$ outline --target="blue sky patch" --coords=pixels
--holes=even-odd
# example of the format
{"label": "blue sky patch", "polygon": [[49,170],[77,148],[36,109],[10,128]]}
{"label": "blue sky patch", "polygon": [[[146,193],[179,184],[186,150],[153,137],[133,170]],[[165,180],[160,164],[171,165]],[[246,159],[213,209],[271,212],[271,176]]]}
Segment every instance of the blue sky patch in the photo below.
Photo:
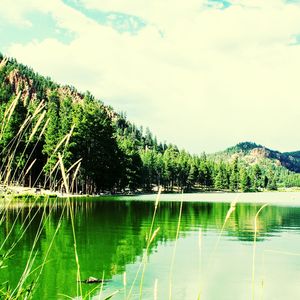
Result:
{"label": "blue sky patch", "polygon": [[292,36],[293,40],[294,41],[289,44],[292,46],[296,46],[300,45],[300,34],[297,34]]}
{"label": "blue sky patch", "polygon": [[31,22],[33,26],[27,27],[22,27],[10,24],[7,22],[0,22],[0,44],[3,51],[8,47],[14,42],[21,43],[27,43],[33,40],[41,41],[47,38],[54,38],[64,43],[68,43],[73,40],[74,36],[72,33],[64,29],[58,28],[56,22],[50,14],[43,14],[35,12],[32,12],[26,15],[27,20]]}
{"label": "blue sky patch", "polygon": [[103,11],[92,9],[87,8],[78,1],[74,0],[63,0],[64,4],[65,4],[77,10],[83,14],[87,17],[93,20],[102,25],[109,26],[121,33],[128,32],[132,34],[136,34],[140,30],[146,26],[146,22],[137,16],[129,15],[117,12],[107,11]]}
{"label": "blue sky patch", "polygon": [[219,4],[223,5],[219,8],[221,9],[225,9],[231,6],[232,4],[231,5],[230,1],[222,0],[208,0],[208,6],[213,7],[214,7],[218,4]]}

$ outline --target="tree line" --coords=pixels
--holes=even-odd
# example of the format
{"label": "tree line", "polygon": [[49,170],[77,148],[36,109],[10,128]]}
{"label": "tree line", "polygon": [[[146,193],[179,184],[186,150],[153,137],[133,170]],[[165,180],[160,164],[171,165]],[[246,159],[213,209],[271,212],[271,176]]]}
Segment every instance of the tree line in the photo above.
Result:
{"label": "tree line", "polygon": [[239,159],[238,154],[234,155],[230,162],[228,161],[219,156],[217,161],[214,157],[208,156],[204,153],[200,155],[192,155],[184,150],[179,150],[175,145],[157,144],[156,138],[152,138],[151,133],[147,130],[144,136],[141,130],[129,124],[126,130],[119,133],[121,137],[127,136],[137,144],[138,152],[142,161],[141,167],[142,181],[141,181],[143,189],[151,191],[153,187],[161,185],[167,191],[177,191],[198,189],[207,190],[240,191],[244,192],[259,191],[267,189],[276,191],[278,187],[292,187],[300,185],[300,175],[290,171],[282,167],[269,164],[260,166],[259,164],[250,165]]}

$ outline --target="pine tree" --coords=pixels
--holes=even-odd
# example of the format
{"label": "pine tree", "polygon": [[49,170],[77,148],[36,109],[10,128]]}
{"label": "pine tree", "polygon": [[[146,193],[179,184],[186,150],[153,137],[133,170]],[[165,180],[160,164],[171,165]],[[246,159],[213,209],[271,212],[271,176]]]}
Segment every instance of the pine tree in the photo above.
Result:
{"label": "pine tree", "polygon": [[261,169],[257,163],[253,168],[253,176],[252,187],[254,190],[258,190],[259,188],[263,187],[263,182],[262,173]]}
{"label": "pine tree", "polygon": [[239,171],[238,162],[238,158],[235,158],[232,164],[231,170],[230,181],[230,190],[233,191],[238,191],[239,185]]}
{"label": "pine tree", "polygon": [[249,192],[251,189],[251,181],[246,169],[243,166],[240,170],[240,188],[242,192]]}

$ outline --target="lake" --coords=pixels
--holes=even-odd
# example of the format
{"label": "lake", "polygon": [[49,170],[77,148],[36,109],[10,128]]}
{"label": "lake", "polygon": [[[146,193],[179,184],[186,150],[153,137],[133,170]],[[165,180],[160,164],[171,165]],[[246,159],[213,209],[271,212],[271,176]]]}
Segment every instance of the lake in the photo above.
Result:
{"label": "lake", "polygon": [[[103,278],[109,280],[103,285],[82,283],[82,291],[84,295],[90,294],[90,299],[104,299],[114,293],[113,299],[138,299],[141,293],[143,299],[168,299],[171,290],[173,299],[187,300],[196,299],[200,293],[201,299],[212,300],[262,299],[269,300],[296,299],[300,293],[300,193],[216,194],[208,194],[162,195],[157,208],[152,233],[149,233],[153,219],[155,195],[133,196],[129,197],[79,198],[71,200],[70,205],[66,206],[66,199],[53,200],[49,205],[15,205],[8,209],[1,209],[1,257],[11,249],[9,256],[0,270],[0,290],[15,289],[25,269],[28,257],[32,257],[31,273],[23,286],[29,289],[31,284],[36,283],[33,299],[76,299],[78,287],[76,257],[74,250],[73,227],[76,235],[76,246],[80,268],[80,280],[90,277]],[[269,203],[258,215],[256,241],[254,244],[254,217],[264,203]],[[224,222],[232,201],[237,201],[235,209]],[[147,239],[158,229],[149,247],[146,255]],[[149,258],[144,265],[143,256]],[[139,288],[143,276],[142,291]],[[41,270],[43,265],[40,277],[35,281]],[[72,215],[74,223],[72,228]]]}

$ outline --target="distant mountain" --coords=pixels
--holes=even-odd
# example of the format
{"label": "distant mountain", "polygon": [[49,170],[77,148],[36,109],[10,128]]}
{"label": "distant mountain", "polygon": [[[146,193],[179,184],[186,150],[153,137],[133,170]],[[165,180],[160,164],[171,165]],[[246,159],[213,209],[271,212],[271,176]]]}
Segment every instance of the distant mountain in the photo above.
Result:
{"label": "distant mountain", "polygon": [[224,160],[226,161],[231,160],[237,157],[242,161],[243,161],[247,164],[254,165],[254,164],[267,165],[281,166],[291,171],[295,172],[300,173],[300,151],[290,152],[280,152],[276,150],[273,150],[261,145],[257,144],[253,142],[241,142],[236,145],[225,150],[211,155],[214,159],[219,160]]}
{"label": "distant mountain", "polygon": [[294,157],[294,158],[299,159],[300,159],[300,151],[296,151],[292,152],[284,152],[283,154]]}

